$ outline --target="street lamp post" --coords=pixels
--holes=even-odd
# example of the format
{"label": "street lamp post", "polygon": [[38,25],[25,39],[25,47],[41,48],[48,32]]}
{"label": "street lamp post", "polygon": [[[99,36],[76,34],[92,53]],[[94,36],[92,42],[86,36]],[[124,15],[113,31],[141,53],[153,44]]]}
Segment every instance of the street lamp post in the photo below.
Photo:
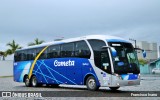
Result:
{"label": "street lamp post", "polygon": [[135,49],[137,47],[136,44],[137,43],[135,39],[132,39],[130,38],[128,39],[135,42]]}

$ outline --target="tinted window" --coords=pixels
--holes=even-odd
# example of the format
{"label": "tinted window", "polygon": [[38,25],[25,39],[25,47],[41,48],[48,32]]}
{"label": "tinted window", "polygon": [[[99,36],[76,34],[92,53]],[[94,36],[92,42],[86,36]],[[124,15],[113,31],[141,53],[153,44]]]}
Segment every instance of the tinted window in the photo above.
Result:
{"label": "tinted window", "polygon": [[[40,53],[43,48],[36,48],[35,51],[36,49],[36,54],[35,52],[36,56]],[[41,56],[38,58],[41,59]]]}
{"label": "tinted window", "polygon": [[[47,59],[47,50],[43,51],[39,58],[40,59]],[[43,47],[37,50],[38,52],[39,50],[39,54],[45,47]]]}
{"label": "tinted window", "polygon": [[15,56],[15,61],[19,61],[26,60],[26,55],[24,51],[19,51],[15,53],[14,58]]}
{"label": "tinted window", "polygon": [[47,52],[47,58],[56,58],[60,56],[60,46],[58,45],[54,45],[56,46],[52,46],[48,47]]}
{"label": "tinted window", "polygon": [[85,41],[78,41],[80,42],[76,42],[75,45],[75,57],[86,58],[90,58],[91,53],[89,48]]}
{"label": "tinted window", "polygon": [[14,58],[15,62],[22,60],[21,59],[20,52],[16,52],[14,55]]}
{"label": "tinted window", "polygon": [[43,48],[37,48],[36,51],[36,56],[39,54],[42,49]]}
{"label": "tinted window", "polygon": [[[111,56],[113,57],[114,71],[115,73],[120,74],[125,74],[130,73],[139,74],[140,72],[139,65],[136,53],[131,43],[117,42],[109,42],[108,44],[113,47],[114,47],[117,52],[117,56],[115,57]],[[123,64],[121,67],[117,64],[120,63],[123,62]]]}
{"label": "tinted window", "polygon": [[36,50],[34,49],[29,49],[31,50],[27,50],[27,60],[34,60],[36,55]]}
{"label": "tinted window", "polygon": [[27,51],[25,50],[26,51],[21,51],[20,54],[20,61],[24,61],[27,60]]}
{"label": "tinted window", "polygon": [[74,57],[74,43],[67,43],[62,45],[61,46],[61,57]]}
{"label": "tinted window", "polygon": [[[61,45],[56,45],[50,46],[47,48],[48,49],[44,51],[39,58],[40,59],[58,58],[59,57],[75,57],[86,58],[90,58],[91,53],[89,48],[86,42],[84,41],[80,41],[73,43],[69,43],[63,44],[60,46]],[[41,48],[30,49],[22,51],[16,52],[14,56],[15,56],[15,61],[33,60],[34,60],[37,55],[41,52],[44,47],[39,47]]]}
{"label": "tinted window", "polygon": [[98,67],[108,73],[111,73],[111,66],[108,52],[105,50],[103,51],[101,51],[100,55],[101,53],[100,65]]}
{"label": "tinted window", "polygon": [[98,40],[88,40],[93,50],[94,54],[94,58],[96,66],[99,67],[101,66],[101,56],[102,46],[105,46],[106,45],[104,41]]}

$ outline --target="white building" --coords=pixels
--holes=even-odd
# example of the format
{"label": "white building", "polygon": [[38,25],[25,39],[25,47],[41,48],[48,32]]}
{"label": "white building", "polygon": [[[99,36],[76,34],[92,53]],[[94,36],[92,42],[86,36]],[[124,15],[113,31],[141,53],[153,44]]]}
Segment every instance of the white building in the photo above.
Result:
{"label": "white building", "polygon": [[13,60],[6,60],[4,61],[0,61],[0,76],[13,76]]}
{"label": "white building", "polygon": [[158,58],[160,58],[160,45],[159,48]]}
{"label": "white building", "polygon": [[[157,49],[157,43],[149,43],[146,41],[139,41],[141,42],[137,42],[137,47],[145,50],[147,54],[147,55],[146,59],[149,60],[156,60],[158,57],[158,49],[157,51],[158,47]],[[138,51],[138,58],[143,58],[142,53],[143,52]]]}

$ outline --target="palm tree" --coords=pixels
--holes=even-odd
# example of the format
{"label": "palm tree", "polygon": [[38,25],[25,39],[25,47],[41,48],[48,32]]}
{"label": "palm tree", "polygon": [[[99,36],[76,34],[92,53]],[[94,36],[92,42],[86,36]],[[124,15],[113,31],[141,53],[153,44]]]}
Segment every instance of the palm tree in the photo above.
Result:
{"label": "palm tree", "polygon": [[39,40],[37,37],[34,41],[34,42],[29,43],[28,46],[38,45],[44,43],[46,41],[42,40]]}
{"label": "palm tree", "polygon": [[6,55],[7,56],[5,52],[1,51],[0,52],[0,57],[2,57],[2,60],[5,60]]}
{"label": "palm tree", "polygon": [[11,42],[7,43],[7,47],[8,46],[11,48],[6,51],[6,55],[10,55],[14,53],[17,49],[21,49],[22,47],[18,44],[16,44],[14,40]]}

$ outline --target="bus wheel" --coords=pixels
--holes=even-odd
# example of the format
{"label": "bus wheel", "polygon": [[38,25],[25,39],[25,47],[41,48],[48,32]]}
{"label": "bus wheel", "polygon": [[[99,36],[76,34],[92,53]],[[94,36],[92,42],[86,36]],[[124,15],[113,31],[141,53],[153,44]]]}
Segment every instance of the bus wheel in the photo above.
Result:
{"label": "bus wheel", "polygon": [[25,84],[26,87],[30,87],[31,85],[30,80],[27,75],[24,80]]}
{"label": "bus wheel", "polygon": [[37,79],[36,76],[32,76],[31,80],[31,84],[33,87],[37,87],[38,85]]}
{"label": "bus wheel", "polygon": [[121,87],[108,87],[113,91],[115,91]]}
{"label": "bus wheel", "polygon": [[97,86],[95,78],[93,76],[89,76],[87,79],[86,83],[88,90],[89,90],[93,91],[98,90],[99,87]]}

